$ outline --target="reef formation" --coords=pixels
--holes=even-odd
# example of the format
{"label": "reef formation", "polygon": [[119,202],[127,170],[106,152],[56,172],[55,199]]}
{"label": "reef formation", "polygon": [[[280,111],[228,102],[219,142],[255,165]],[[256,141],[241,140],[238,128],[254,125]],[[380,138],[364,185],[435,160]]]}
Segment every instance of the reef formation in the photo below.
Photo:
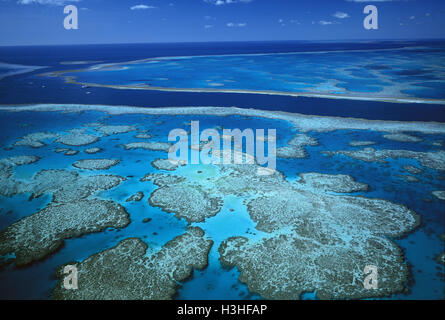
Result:
{"label": "reef formation", "polygon": [[[146,192],[149,204],[188,222],[186,232],[157,249],[138,238],[127,238],[114,247],[95,254],[80,262],[72,262],[79,270],[79,290],[63,290],[63,265],[58,270],[59,281],[52,297],[59,299],[172,299],[179,283],[189,278],[195,269],[205,269],[212,242],[196,224],[204,224],[222,211],[227,196],[240,197],[261,237],[237,236],[225,240],[218,247],[219,258],[224,267],[236,267],[240,272],[239,280],[247,285],[250,291],[268,299],[299,299],[303,293],[316,291],[320,299],[355,299],[387,296],[405,291],[410,275],[403,252],[392,239],[405,236],[420,224],[420,217],[407,207],[386,200],[367,198],[361,195],[369,190],[369,186],[349,175],[336,175],[317,172],[298,172],[298,179],[289,179],[279,170],[271,170],[266,174],[258,174],[269,169],[259,166],[254,159],[253,164],[214,164],[200,167],[192,173],[183,162],[172,162],[162,157],[150,159],[153,168],[138,180],[154,186],[138,192],[125,193],[123,203],[143,201]],[[64,240],[112,228],[123,228],[129,224],[129,215],[123,206],[111,200],[100,199],[99,193],[116,187],[126,179],[116,175],[90,175],[78,170],[41,170],[28,180],[15,179],[14,167],[40,161],[38,156],[26,156],[0,159],[0,195],[30,194],[32,199],[46,194],[51,196],[51,202],[42,210],[13,223],[0,233],[0,255],[15,255],[10,261],[22,266],[44,258],[62,246]],[[384,138],[401,142],[421,142],[402,132],[412,132],[413,125],[396,122],[368,122],[363,120],[316,117],[231,108],[189,108],[144,109],[127,107],[112,108],[104,106],[53,106],[55,111],[78,112],[82,110],[99,110],[112,114],[191,114],[224,116],[232,114],[286,120],[294,124],[298,133],[276,152],[279,158],[307,158],[307,147],[320,145],[312,133],[345,129],[376,130],[385,134]],[[64,133],[37,133],[24,136],[12,145],[16,147],[42,148],[50,141],[71,146],[88,145],[110,135],[139,131],[137,126],[107,126],[101,123],[89,123],[82,129],[74,129]],[[406,158],[417,160],[419,166],[407,165],[402,169],[412,174],[421,174],[425,169],[445,170],[445,151],[426,152],[403,150],[380,150],[372,148],[322,152],[329,156],[344,156],[362,161],[383,163],[390,159]],[[172,144],[160,141],[131,142],[119,145],[124,163],[126,155],[146,150],[168,152]],[[107,170],[120,162],[113,159],[83,159],[73,163],[74,168],[90,170]],[[363,287],[363,267],[375,264],[380,274],[379,288],[371,291]],[[444,133],[443,124],[426,123],[415,127],[423,133]],[[373,141],[350,141],[352,147],[364,147],[375,143]],[[151,139],[151,134],[135,134],[135,139]],[[84,152],[93,154],[102,150],[91,147]],[[199,150],[207,148],[207,143],[190,147]],[[247,159],[249,155],[234,152],[233,156]],[[49,106],[41,104],[36,110],[48,110]],[[432,194],[439,198],[443,195],[438,191]],[[85,128],[98,134],[87,133]]]}
{"label": "reef formation", "polygon": [[129,216],[125,208],[111,200],[105,200],[94,197],[97,192],[117,187],[125,178],[110,175],[80,176],[74,172],[63,170],[44,170],[37,173],[31,181],[13,181],[14,194],[31,193],[31,198],[39,197],[45,194],[52,194],[52,202],[41,211],[25,217],[9,226],[0,233],[0,255],[14,254],[15,258],[7,261],[11,263],[13,259],[16,265],[22,266],[44,258],[61,247],[64,239],[72,238],[90,233],[103,231],[109,228],[122,228],[130,224]]}
{"label": "reef formation", "polygon": [[190,277],[194,269],[204,269],[208,263],[208,254],[214,242],[204,239],[204,233],[200,228],[187,228],[185,233],[168,242],[157,252],[140,239],[132,238],[121,241],[117,246],[91,256],[82,262],[73,264],[77,267],[79,283],[77,290],[65,290],[63,286],[63,272],[64,266],[60,267],[58,273],[60,280],[53,292],[54,299],[75,300],[161,300],[172,299],[180,282]]}

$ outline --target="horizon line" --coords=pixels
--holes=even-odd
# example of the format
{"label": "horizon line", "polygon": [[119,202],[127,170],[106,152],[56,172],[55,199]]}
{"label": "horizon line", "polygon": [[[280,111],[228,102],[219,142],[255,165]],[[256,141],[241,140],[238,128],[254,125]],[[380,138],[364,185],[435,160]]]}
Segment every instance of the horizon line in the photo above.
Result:
{"label": "horizon line", "polygon": [[56,46],[78,46],[111,45],[130,45],[153,44],[184,44],[227,43],[254,43],[277,42],[283,42],[320,43],[324,42],[343,43],[353,42],[357,43],[378,42],[385,42],[414,41],[445,41],[445,38],[397,38],[389,38],[385,39],[338,39],[334,40],[330,39],[306,40],[252,40],[220,41],[196,41],[156,42],[121,42],[99,43],[88,43],[66,44],[29,44],[7,45],[0,45],[0,48],[15,47],[33,47]]}

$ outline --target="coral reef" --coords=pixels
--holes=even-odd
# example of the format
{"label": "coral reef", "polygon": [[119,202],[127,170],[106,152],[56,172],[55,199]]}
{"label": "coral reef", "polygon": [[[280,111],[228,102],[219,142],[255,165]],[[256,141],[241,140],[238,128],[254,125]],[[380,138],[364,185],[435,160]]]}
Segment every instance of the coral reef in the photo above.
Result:
{"label": "coral reef", "polygon": [[173,146],[169,143],[159,142],[131,142],[133,143],[124,144],[123,146],[125,150],[143,149],[147,150],[158,151],[163,151],[168,152],[171,146]]}
{"label": "coral reef", "polygon": [[80,160],[73,163],[73,166],[79,169],[92,170],[106,170],[118,164],[119,164],[120,161],[115,159],[83,159],[85,160]]}
{"label": "coral reef", "polygon": [[177,169],[179,166],[183,166],[186,165],[186,161],[177,160],[161,159],[156,159],[156,160],[152,162],[152,166],[159,170],[173,171]]}
{"label": "coral reef", "polygon": [[83,146],[91,144],[96,142],[100,139],[97,136],[83,133],[78,131],[76,131],[68,134],[59,136],[60,137],[54,141],[65,145],[72,146]]}
{"label": "coral reef", "polygon": [[16,266],[25,265],[33,261],[42,259],[49,254],[55,251],[63,244],[63,240],[68,238],[77,237],[87,233],[103,231],[108,227],[119,228],[125,227],[129,222],[128,215],[123,207],[111,201],[107,201],[98,199],[90,199],[88,200],[78,200],[73,202],[58,204],[51,204],[41,211],[37,213],[22,219],[8,227],[0,233],[0,254],[3,255],[10,253],[14,253]]}
{"label": "coral reef", "polygon": [[197,186],[193,186],[186,183],[180,183],[172,185],[164,186],[156,190],[150,195],[149,202],[151,206],[162,208],[165,212],[174,213],[177,218],[183,218],[188,222],[201,222],[208,218],[214,216],[221,210],[223,202],[222,198],[218,196],[214,196]]}
{"label": "coral reef", "polygon": [[423,170],[417,167],[409,165],[405,165],[404,167],[403,165],[403,169],[412,174],[420,174],[424,171]]}
{"label": "coral reef", "polygon": [[354,147],[367,146],[376,144],[376,142],[372,141],[358,141],[354,140],[350,142],[349,145]]}
{"label": "coral reef", "polygon": [[[270,233],[270,236],[259,241],[250,241],[244,238],[232,238],[223,243],[219,249],[221,262],[228,267],[235,266],[241,271],[240,280],[248,285],[250,290],[270,299],[299,299],[302,292],[317,290],[317,296],[323,299],[362,298],[384,296],[405,290],[404,284],[409,276],[408,268],[404,263],[402,251],[386,237],[398,237],[415,228],[419,223],[418,215],[406,208],[383,200],[377,200],[358,197],[324,195],[299,188],[286,188],[249,201],[248,208],[250,216],[257,224],[256,229]],[[379,273],[384,279],[377,290],[371,291],[364,289],[362,282],[364,277],[363,268],[370,264],[378,267]]]}
{"label": "coral reef", "polygon": [[150,139],[153,137],[149,134],[144,134],[143,133],[135,135],[135,138],[140,139]]}
{"label": "coral reef", "polygon": [[38,133],[34,133],[28,134],[26,135],[16,142],[15,141],[14,146],[26,146],[34,148],[39,148],[45,146],[45,143],[41,140],[54,139],[58,137],[58,135],[57,134],[44,132],[36,132]]}
{"label": "coral reef", "polygon": [[418,182],[421,181],[417,178],[413,176],[409,175],[396,175],[399,177],[407,181],[408,182]]}
{"label": "coral reef", "polygon": [[439,254],[436,259],[438,263],[444,266],[445,266],[445,252],[440,254]]}
{"label": "coral reef", "polygon": [[96,148],[89,148],[84,150],[85,153],[90,154],[94,154],[98,153],[102,151],[102,149],[100,148],[94,147]]}
{"label": "coral reef", "polygon": [[65,290],[63,286],[63,266],[60,267],[57,273],[60,280],[53,292],[54,299],[77,300],[163,300],[172,299],[179,282],[183,281],[192,275],[193,269],[204,269],[208,263],[208,254],[213,244],[211,240],[204,239],[204,232],[198,228],[188,228],[186,232],[165,244],[159,252],[155,252],[141,240],[137,238],[132,238],[121,241],[117,246],[91,256],[82,262],[74,264],[78,270],[78,290]]}
{"label": "coral reef", "polygon": [[288,142],[288,146],[277,148],[276,153],[278,157],[283,158],[304,158],[308,156],[305,150],[305,146],[314,146],[318,145],[318,141],[314,138],[310,137],[309,135],[303,134],[298,134]]}
{"label": "coral reef", "polygon": [[418,152],[407,150],[377,150],[373,148],[363,148],[365,149],[354,151],[325,151],[322,153],[329,156],[341,154],[355,159],[360,160],[367,162],[385,162],[386,158],[391,158],[395,159],[402,158],[414,159],[418,161],[423,166],[432,169],[441,171],[445,170],[445,151],[429,152]]}
{"label": "coral reef", "polygon": [[445,200],[445,191],[433,191],[432,194],[437,198],[441,200]]}
{"label": "coral reef", "polygon": [[77,155],[79,152],[78,150],[74,150],[67,148],[59,148],[55,149],[55,152],[58,153],[63,153],[64,155],[71,156]]}
{"label": "coral reef", "polygon": [[138,202],[142,200],[144,196],[144,193],[141,191],[138,192],[126,199],[126,202]]}
{"label": "coral reef", "polygon": [[30,164],[39,161],[40,158],[36,156],[17,156],[15,157],[0,159],[0,195],[10,197],[18,193],[21,184],[14,179],[14,166],[18,166]]}
{"label": "coral reef", "polygon": [[129,224],[129,217],[124,207],[110,200],[104,200],[91,197],[96,192],[113,188],[120,184],[125,179],[117,176],[88,176],[80,177],[77,173],[63,170],[43,170],[35,175],[31,181],[17,184],[15,193],[32,193],[31,198],[41,196],[45,194],[52,194],[52,202],[43,210],[25,217],[9,226],[0,233],[0,255],[15,253],[15,265],[25,265],[33,261],[42,259],[59,248],[63,245],[63,240],[89,233],[103,231],[109,227],[122,228]]}
{"label": "coral reef", "polygon": [[96,128],[96,130],[106,136],[108,136],[116,134],[127,133],[132,131],[136,131],[138,129],[134,126],[118,125],[101,125]]}
{"label": "coral reef", "polygon": [[149,174],[140,179],[141,182],[150,181],[151,181],[156,185],[160,187],[175,184],[177,184],[186,180],[184,177],[182,177],[171,175],[165,175],[160,173],[158,174]]}
{"label": "coral reef", "polygon": [[383,135],[384,138],[390,140],[401,142],[414,142],[412,143],[418,142],[422,142],[423,140],[423,139],[410,135],[402,133],[391,133],[393,134],[389,134]]}
{"label": "coral reef", "polygon": [[331,175],[316,173],[305,173],[300,175],[301,180],[298,182],[306,186],[306,187],[320,191],[328,191],[340,193],[349,193],[363,191],[368,191],[369,185],[357,182],[351,177],[347,175]]}

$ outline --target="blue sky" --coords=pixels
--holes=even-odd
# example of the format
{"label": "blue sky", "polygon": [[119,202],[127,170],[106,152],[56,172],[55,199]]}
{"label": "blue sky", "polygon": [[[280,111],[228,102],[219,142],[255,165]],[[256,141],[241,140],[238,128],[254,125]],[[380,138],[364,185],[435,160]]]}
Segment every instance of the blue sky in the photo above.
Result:
{"label": "blue sky", "polygon": [[[445,38],[445,0],[439,0],[0,0],[0,45],[78,44],[103,43],[231,41],[295,40],[345,40]],[[63,26],[63,7],[73,3],[79,10],[79,30],[65,30]],[[379,11],[379,30],[364,30],[363,25],[363,9],[368,4],[376,5]]]}

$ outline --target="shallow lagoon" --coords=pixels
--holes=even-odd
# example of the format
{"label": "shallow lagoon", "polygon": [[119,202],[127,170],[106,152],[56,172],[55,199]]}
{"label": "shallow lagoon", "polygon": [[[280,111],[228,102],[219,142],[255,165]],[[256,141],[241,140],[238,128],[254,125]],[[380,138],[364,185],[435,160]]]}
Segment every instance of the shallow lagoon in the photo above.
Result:
{"label": "shallow lagoon", "polygon": [[[144,139],[135,139],[136,131],[106,136],[101,135],[99,141],[91,145],[71,148],[80,151],[77,155],[69,156],[53,151],[62,145],[49,141],[43,148],[15,147],[11,149],[13,143],[26,134],[43,131],[60,133],[75,128],[86,128],[90,134],[100,135],[96,130],[82,125],[97,122],[108,125],[135,125],[139,131],[147,130],[153,141],[166,141],[168,133],[172,128],[188,128],[187,124],[192,120],[199,120],[202,129],[220,126],[224,128],[276,128],[278,135],[278,147],[283,147],[297,132],[289,122],[257,117],[233,116],[189,116],[133,114],[112,115],[96,111],[87,111],[79,113],[45,112],[24,112],[12,113],[2,111],[0,119],[3,131],[1,159],[19,155],[38,155],[41,159],[36,163],[15,167],[15,177],[26,180],[42,169],[64,169],[78,172],[82,175],[101,174],[113,174],[128,178],[117,187],[100,193],[100,197],[113,200],[127,208],[132,223],[121,230],[112,229],[67,240],[60,250],[40,261],[23,268],[16,268],[12,265],[6,266],[0,273],[0,294],[2,298],[47,298],[57,282],[54,276],[57,267],[71,261],[81,261],[93,254],[115,246],[121,240],[130,237],[138,237],[157,250],[185,230],[187,222],[150,205],[147,200],[149,196],[157,187],[150,182],[140,182],[145,174],[162,172],[150,166],[153,160],[166,157],[165,152],[145,150],[125,150],[119,145]],[[353,194],[373,198],[385,199],[408,206],[421,216],[423,224],[414,232],[396,241],[403,249],[412,268],[414,280],[409,294],[392,296],[398,299],[417,298],[443,299],[444,278],[443,269],[434,259],[444,248],[439,236],[445,231],[444,202],[432,196],[431,191],[445,190],[444,173],[423,167],[423,173],[416,175],[420,182],[409,182],[399,176],[408,174],[402,167],[406,165],[421,166],[415,159],[391,159],[386,163],[365,162],[341,155],[328,157],[320,152],[361,149],[348,144],[352,141],[374,141],[376,149],[403,149],[423,152],[443,150],[444,146],[431,143],[445,140],[445,134],[424,134],[417,132],[408,133],[424,139],[417,143],[399,142],[383,138],[384,132],[361,130],[338,130],[333,132],[310,132],[306,133],[319,140],[319,145],[305,147],[309,157],[301,159],[278,159],[277,169],[283,173],[289,181],[299,181],[299,173],[314,172],[329,174],[346,174],[371,187],[368,191]],[[258,294],[249,292],[246,286],[238,281],[239,271],[235,268],[229,270],[221,267],[217,250],[221,242],[232,236],[243,236],[250,239],[259,239],[265,234],[257,230],[240,197],[226,196],[221,212],[203,222],[191,224],[202,228],[214,243],[209,255],[209,265],[204,271],[198,271],[179,288],[175,297],[181,299],[227,298],[234,299],[259,298]],[[48,195],[28,201],[29,195],[17,195],[11,198],[0,197],[0,230],[24,217],[31,215],[48,204],[51,199]],[[76,160],[96,158],[120,159],[120,163],[107,170],[93,172],[75,169],[72,165]],[[173,174],[196,180],[201,175],[214,175],[216,171],[200,165],[189,165],[176,169]],[[128,197],[139,191],[145,192],[141,202],[125,202]],[[83,150],[90,147],[98,147],[104,150],[96,155],[85,154]],[[142,222],[147,218],[153,219],[147,223]]]}

